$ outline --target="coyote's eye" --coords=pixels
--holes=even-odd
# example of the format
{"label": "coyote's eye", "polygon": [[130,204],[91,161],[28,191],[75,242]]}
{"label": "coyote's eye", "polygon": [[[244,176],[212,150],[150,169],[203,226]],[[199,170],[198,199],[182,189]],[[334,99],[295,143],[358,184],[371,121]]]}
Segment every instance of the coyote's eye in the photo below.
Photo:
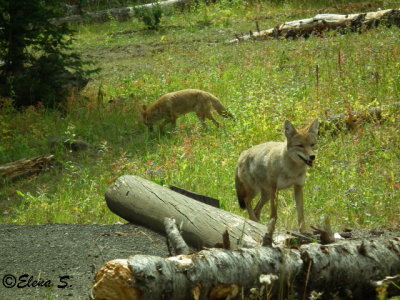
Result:
{"label": "coyote's eye", "polygon": [[300,144],[298,145],[297,146],[297,147],[304,148],[304,145]]}

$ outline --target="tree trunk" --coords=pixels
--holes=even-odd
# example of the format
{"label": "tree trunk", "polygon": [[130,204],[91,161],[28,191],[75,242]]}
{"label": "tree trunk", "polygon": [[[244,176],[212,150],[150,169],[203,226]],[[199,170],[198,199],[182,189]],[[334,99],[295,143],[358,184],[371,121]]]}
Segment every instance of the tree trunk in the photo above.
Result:
{"label": "tree trunk", "polygon": [[231,213],[197,201],[169,189],[136,176],[121,176],[106,192],[106,202],[111,211],[128,221],[142,225],[159,232],[164,233],[164,226],[163,221],[165,217],[174,218],[183,232],[184,239],[190,244],[195,247],[213,247],[222,241],[222,236],[225,230],[228,230],[232,248],[236,248],[242,246],[252,246],[260,244],[264,235],[267,230],[266,226]]}
{"label": "tree trunk", "polygon": [[53,155],[44,155],[38,157],[27,159],[26,158],[16,161],[1,165],[0,166],[0,178],[6,178],[12,180],[41,172],[45,167],[50,165],[53,163],[54,157]]}
{"label": "tree trunk", "polygon": [[349,29],[352,31],[358,31],[375,27],[382,23],[389,25],[395,24],[395,25],[400,26],[400,9],[390,9],[373,12],[343,15],[335,14],[319,14],[311,18],[286,22],[269,29],[250,33],[249,35],[238,36],[234,39],[227,42],[229,43],[233,43],[245,40],[254,39],[265,39],[270,37],[275,38],[286,38],[307,37],[312,34],[319,33],[330,30],[344,30]]}
{"label": "tree trunk", "polygon": [[87,11],[84,15],[73,15],[62,18],[57,19],[52,22],[59,25],[66,23],[81,23],[85,21],[97,22],[102,21],[108,20],[112,18],[120,20],[121,19],[128,19],[134,17],[136,9],[143,9],[150,8],[155,5],[158,5],[162,8],[181,6],[183,6],[191,2],[191,0],[167,0],[163,1],[145,4],[135,6],[131,7],[117,8],[113,8],[100,11],[92,12]]}
{"label": "tree trunk", "polygon": [[268,247],[245,248],[235,251],[216,249],[204,250],[193,254],[166,258],[144,255],[138,255],[125,259],[114,260],[105,264],[96,274],[92,292],[95,299],[111,300],[156,299],[239,299],[253,295],[260,299],[276,298],[309,299],[310,294],[322,293],[318,299],[331,299],[336,295],[342,299],[376,299],[374,284],[376,280],[400,273],[400,237],[389,240],[347,241],[328,245],[312,244],[304,245],[297,249],[284,249]]}

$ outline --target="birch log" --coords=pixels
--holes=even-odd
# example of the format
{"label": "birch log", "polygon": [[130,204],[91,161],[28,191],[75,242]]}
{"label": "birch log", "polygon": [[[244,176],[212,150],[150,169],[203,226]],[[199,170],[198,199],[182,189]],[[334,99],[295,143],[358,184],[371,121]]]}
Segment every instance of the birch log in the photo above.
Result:
{"label": "birch log", "polygon": [[228,230],[232,249],[242,246],[254,246],[260,244],[267,230],[266,226],[231,213],[197,201],[186,196],[175,192],[167,188],[136,176],[122,176],[113,184],[109,188],[106,192],[106,202],[111,211],[128,221],[139,224],[158,232],[164,233],[164,226],[163,221],[165,217],[176,219],[177,226],[181,227],[182,235],[186,242],[197,248],[206,247],[212,247],[221,242],[224,231]]}
{"label": "birch log", "polygon": [[239,36],[227,42],[229,43],[233,43],[251,39],[281,38],[286,38],[307,37],[314,33],[320,33],[324,31],[333,30],[348,29],[354,31],[376,27],[382,22],[388,25],[395,25],[400,26],[400,9],[388,9],[374,12],[363,13],[342,15],[338,14],[319,14],[311,18],[286,22],[269,29],[255,32],[248,35]]}
{"label": "birch log", "polygon": [[[194,254],[165,258],[143,255],[138,255],[125,259],[114,260],[107,263],[96,273],[92,293],[95,299],[109,300],[164,299],[184,300],[193,299],[242,299],[254,293],[257,299],[267,299],[266,292],[270,299],[280,298],[301,299],[309,299],[311,292],[321,295],[318,299],[376,299],[375,281],[390,276],[400,274],[400,237],[387,240],[347,241],[323,246],[315,243],[302,246],[298,249],[283,249],[268,247],[245,248],[235,251],[216,249],[204,250]],[[278,278],[275,284],[271,281]]]}

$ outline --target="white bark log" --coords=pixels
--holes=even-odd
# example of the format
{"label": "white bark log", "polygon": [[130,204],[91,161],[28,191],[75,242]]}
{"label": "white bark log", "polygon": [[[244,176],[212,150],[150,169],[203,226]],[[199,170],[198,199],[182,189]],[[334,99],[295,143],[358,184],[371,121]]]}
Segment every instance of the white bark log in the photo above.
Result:
{"label": "white bark log", "polygon": [[[269,292],[272,299],[279,295],[296,299],[307,299],[312,291],[323,293],[320,299],[331,299],[335,294],[342,299],[375,299],[375,285],[372,281],[400,273],[400,237],[389,240],[347,241],[329,245],[311,244],[301,246],[300,249],[283,249],[267,247],[246,248],[235,251],[216,249],[204,250],[194,254],[165,258],[143,255],[138,255],[125,259],[114,260],[105,264],[96,274],[92,292],[95,299],[111,300],[160,299],[186,300],[191,299],[233,299],[243,291],[245,296],[255,289],[260,292]],[[279,276],[275,284],[265,287],[266,274]]]}
{"label": "white bark log", "polygon": [[376,27],[381,21],[385,21],[388,24],[394,24],[400,27],[400,9],[389,9],[373,12],[343,15],[335,14],[319,14],[311,18],[286,22],[269,29],[255,32],[248,35],[238,36],[234,39],[227,42],[230,43],[234,43],[251,39],[281,38],[293,38],[302,36],[306,37],[314,33],[319,33],[325,31],[342,29],[359,30],[363,28],[369,28]]}

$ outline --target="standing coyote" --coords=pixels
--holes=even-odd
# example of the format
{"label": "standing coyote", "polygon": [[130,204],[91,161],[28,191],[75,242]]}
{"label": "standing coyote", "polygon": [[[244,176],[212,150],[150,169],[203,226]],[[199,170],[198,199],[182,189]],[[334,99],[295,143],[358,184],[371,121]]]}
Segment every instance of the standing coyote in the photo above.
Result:
{"label": "standing coyote", "polygon": [[[294,195],[296,206],[300,231],[304,232],[306,228],[304,220],[303,203],[303,192],[302,187],[305,181],[307,165],[311,167],[315,158],[314,149],[317,139],[319,121],[316,119],[307,127],[298,131],[288,120],[284,124],[284,130],[286,138],[286,142],[267,142],[253,147],[242,152],[239,158],[235,173],[235,178],[236,190],[239,203],[242,209],[247,208],[250,219],[255,221],[259,221],[261,210],[267,200],[270,200],[270,218],[277,220],[277,206],[276,199],[278,190],[285,189],[294,186]],[[253,210],[251,205],[252,199],[259,193],[261,193],[261,198]]]}
{"label": "standing coyote", "polygon": [[159,99],[148,107],[145,105],[142,106],[142,114],[144,122],[149,128],[151,130],[154,124],[158,121],[164,119],[163,123],[159,126],[162,128],[168,123],[172,123],[175,127],[176,123],[176,119],[181,115],[194,111],[204,127],[206,127],[205,119],[209,118],[218,128],[219,124],[214,118],[211,112],[213,107],[221,116],[228,118],[233,118],[232,114],[228,112],[218,99],[210,93],[201,90],[193,89],[186,89],[179,91],[168,93],[159,98]]}

